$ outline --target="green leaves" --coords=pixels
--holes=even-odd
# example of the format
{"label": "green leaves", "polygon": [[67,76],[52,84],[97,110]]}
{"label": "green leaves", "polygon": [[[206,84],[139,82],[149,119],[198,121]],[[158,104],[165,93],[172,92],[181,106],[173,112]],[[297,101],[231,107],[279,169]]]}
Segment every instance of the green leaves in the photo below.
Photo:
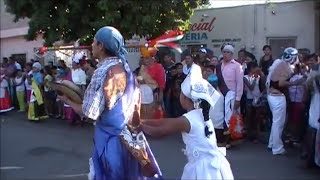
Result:
{"label": "green leaves", "polygon": [[5,0],[7,7],[7,11],[15,15],[15,20],[26,17],[30,18],[28,35],[26,37],[29,41],[36,38],[39,32],[42,32],[47,45],[51,45],[56,41],[62,39],[66,42],[74,41],[80,38],[82,43],[91,43],[93,37],[97,30],[104,26],[113,26],[119,29],[123,36],[127,39],[131,38],[133,34],[145,36],[157,36],[171,29],[184,29],[188,28],[190,18],[195,8],[207,3],[207,0],[151,0],[119,0],[115,1],[107,0],[88,0],[84,1],[74,0],[10,0]]}

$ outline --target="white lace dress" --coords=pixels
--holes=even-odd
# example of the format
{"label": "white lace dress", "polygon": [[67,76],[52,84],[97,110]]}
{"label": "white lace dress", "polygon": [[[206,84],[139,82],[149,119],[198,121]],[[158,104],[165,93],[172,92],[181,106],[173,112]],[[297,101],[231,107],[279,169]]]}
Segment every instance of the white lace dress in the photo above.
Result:
{"label": "white lace dress", "polygon": [[[188,119],[191,128],[189,133],[182,133],[183,140],[186,145],[185,154],[188,158],[188,162],[185,166],[181,179],[186,179],[213,180],[221,180],[219,179],[228,180],[233,180],[233,174],[229,163],[217,146],[215,133],[213,132],[209,138],[206,137],[204,129],[205,127],[202,109],[196,109],[182,115]],[[213,130],[212,121],[208,121],[208,122]]]}

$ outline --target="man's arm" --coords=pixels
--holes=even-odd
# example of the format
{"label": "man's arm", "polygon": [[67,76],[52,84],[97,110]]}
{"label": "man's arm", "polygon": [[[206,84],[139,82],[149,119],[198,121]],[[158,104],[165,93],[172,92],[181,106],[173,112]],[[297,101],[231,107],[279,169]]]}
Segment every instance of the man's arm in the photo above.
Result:
{"label": "man's arm", "polygon": [[236,96],[234,106],[234,110],[237,110],[240,106],[240,101],[243,93],[243,89],[244,85],[243,84],[243,80],[244,74],[243,76],[243,71],[240,65],[237,65],[236,71],[235,76],[236,74]]}

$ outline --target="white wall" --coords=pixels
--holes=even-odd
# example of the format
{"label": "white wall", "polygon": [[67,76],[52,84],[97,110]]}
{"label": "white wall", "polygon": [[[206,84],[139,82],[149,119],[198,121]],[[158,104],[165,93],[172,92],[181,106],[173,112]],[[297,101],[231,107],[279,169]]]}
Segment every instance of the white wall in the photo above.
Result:
{"label": "white wall", "polygon": [[[212,40],[216,40],[235,39],[242,39],[237,42],[233,42],[236,46],[236,50],[237,50],[246,45],[246,26],[241,24],[248,24],[246,17],[246,9],[242,8],[226,8],[228,9],[222,8],[224,9],[219,9],[197,10],[191,19],[191,23],[199,23],[203,18],[203,22],[209,22],[212,18],[216,18],[212,32],[206,31],[189,31],[192,33],[206,33],[208,37],[208,40],[200,42],[203,44],[207,44],[207,48],[212,49],[216,55],[220,55],[220,47],[223,42],[212,42]],[[184,39],[181,43],[182,46],[186,45],[195,44],[191,42]],[[214,47],[214,45],[219,45],[218,47]],[[207,16],[208,17],[202,17]]]}
{"label": "white wall", "polygon": [[[315,18],[314,1],[298,1],[300,2],[282,3],[276,4],[272,7],[266,7],[262,5],[257,6],[258,12],[262,12],[258,14],[258,27],[257,42],[266,42],[266,37],[281,37],[290,36],[297,37],[296,48],[307,48],[311,50],[311,52],[315,52]],[[263,45],[264,44],[258,43],[257,44],[258,49],[261,50]],[[271,14],[273,10],[276,14]]]}
{"label": "white wall", "polygon": [[13,54],[26,54],[27,61],[28,61],[33,58],[34,60],[34,48],[43,46],[44,40],[40,37],[37,38],[39,39],[32,41],[26,41],[23,36],[18,36],[14,37],[6,38],[1,38],[1,61],[3,57],[9,57]]}
{"label": "white wall", "polygon": [[[191,19],[191,23],[198,23],[202,18],[204,22],[209,21],[214,17],[216,18],[212,32],[204,31],[193,31],[193,33],[206,33],[208,37],[208,40],[201,41],[201,43],[192,43],[195,44],[207,44],[207,47],[214,50],[216,56],[221,54],[219,47],[213,47],[223,43],[213,43],[212,40],[236,39],[237,41],[233,42],[236,52],[244,47],[249,51],[254,53],[258,59],[262,54],[262,49],[263,45],[267,44],[267,37],[297,37],[296,48],[308,48],[313,52],[315,49],[315,18],[314,1],[296,1],[298,2],[276,3],[268,5],[263,4],[259,5],[252,5],[227,8],[205,9],[197,10]],[[193,44],[185,40],[180,43],[186,48],[187,44]],[[234,57],[238,57],[236,53]],[[273,15],[272,11],[276,12]]]}

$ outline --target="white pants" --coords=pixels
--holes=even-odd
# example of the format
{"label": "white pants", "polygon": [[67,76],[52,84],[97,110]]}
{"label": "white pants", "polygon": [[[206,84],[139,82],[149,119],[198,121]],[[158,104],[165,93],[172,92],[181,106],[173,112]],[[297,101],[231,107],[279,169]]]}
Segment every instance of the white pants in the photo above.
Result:
{"label": "white pants", "polygon": [[268,147],[271,148],[274,155],[283,153],[285,151],[284,146],[282,140],[282,133],[283,131],[286,118],[286,99],[284,95],[275,95],[269,94],[267,98],[268,98],[268,102],[271,110],[272,112],[272,126],[269,140],[269,144]]}
{"label": "white pants", "polygon": [[[225,97],[225,121],[228,127],[229,127],[230,120],[232,115],[233,115],[234,107],[235,100],[236,96],[235,92],[231,91],[228,91],[228,92]],[[237,110],[239,114],[240,112],[240,106]]]}

